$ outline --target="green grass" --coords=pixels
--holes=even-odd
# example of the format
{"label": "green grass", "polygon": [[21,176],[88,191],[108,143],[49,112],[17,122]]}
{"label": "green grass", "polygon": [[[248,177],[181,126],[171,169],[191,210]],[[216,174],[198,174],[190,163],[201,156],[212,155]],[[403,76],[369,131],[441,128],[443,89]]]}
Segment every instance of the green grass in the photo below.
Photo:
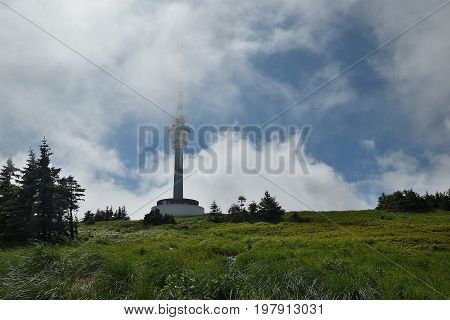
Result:
{"label": "green grass", "polygon": [[0,298],[5,299],[448,299],[450,292],[449,270],[450,216],[449,212],[421,213],[392,213],[373,211],[355,212],[299,213],[300,222],[292,222],[288,213],[281,223],[212,223],[205,217],[177,218],[177,224],[144,228],[140,221],[108,222],[80,226],[80,239],[74,243],[56,246],[38,244],[0,249]]}

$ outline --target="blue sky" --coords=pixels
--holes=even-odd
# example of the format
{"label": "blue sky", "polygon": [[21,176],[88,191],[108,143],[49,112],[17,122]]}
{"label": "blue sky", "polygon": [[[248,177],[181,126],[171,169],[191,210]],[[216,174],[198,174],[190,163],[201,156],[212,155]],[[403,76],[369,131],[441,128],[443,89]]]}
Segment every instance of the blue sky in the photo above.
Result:
{"label": "blue sky", "polygon": [[[206,124],[261,124],[326,81],[393,36],[441,5],[444,1],[315,1],[214,1],[155,1],[149,5],[137,0],[115,3],[100,1],[94,3],[44,0],[32,3],[25,1],[9,2],[15,9],[171,112],[175,110],[177,81],[182,77],[185,85],[185,106],[189,123],[194,128]],[[446,7],[272,123],[283,126],[312,126],[312,131],[304,150],[312,169],[311,176],[273,176],[274,181],[318,209],[352,209],[373,207],[377,194],[400,188],[413,188],[421,192],[443,190],[450,186],[450,89],[448,55],[450,49],[448,16],[450,7]],[[132,211],[170,187],[170,174],[141,175],[137,171],[137,126],[144,124],[163,126],[172,122],[171,118],[52,39],[4,7],[0,7],[0,17],[5,23],[0,38],[7,48],[1,52],[0,97],[0,161],[12,155],[19,164],[23,163],[29,146],[36,146],[45,134],[54,149],[54,162],[76,176],[89,191],[84,209],[123,203]],[[219,169],[214,176],[201,174],[186,181],[189,196],[198,198],[205,207],[215,198],[226,208],[240,192],[256,200],[265,189],[270,189],[288,209],[294,209],[302,205],[272,185],[258,181],[257,177],[227,176]],[[210,147],[219,152],[223,146],[220,141]],[[151,203],[135,215],[141,217]],[[323,190],[324,195],[317,196],[316,189]]]}

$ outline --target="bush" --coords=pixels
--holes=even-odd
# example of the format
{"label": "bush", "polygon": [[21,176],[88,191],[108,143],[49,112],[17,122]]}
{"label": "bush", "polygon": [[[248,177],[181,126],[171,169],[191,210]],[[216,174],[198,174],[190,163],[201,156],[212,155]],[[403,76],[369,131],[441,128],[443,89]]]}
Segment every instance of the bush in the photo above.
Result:
{"label": "bush", "polygon": [[94,224],[95,222],[95,217],[93,213],[90,210],[86,212],[84,217],[83,222],[86,224]]}
{"label": "bush", "polygon": [[232,215],[239,215],[241,213],[241,209],[239,205],[235,204],[234,204],[229,208],[228,213]]}
{"label": "bush", "polygon": [[159,209],[155,208],[154,208],[149,213],[144,216],[144,220],[143,221],[144,225],[151,225],[155,226],[165,224],[176,224],[175,218],[171,215],[163,215],[161,214]]}

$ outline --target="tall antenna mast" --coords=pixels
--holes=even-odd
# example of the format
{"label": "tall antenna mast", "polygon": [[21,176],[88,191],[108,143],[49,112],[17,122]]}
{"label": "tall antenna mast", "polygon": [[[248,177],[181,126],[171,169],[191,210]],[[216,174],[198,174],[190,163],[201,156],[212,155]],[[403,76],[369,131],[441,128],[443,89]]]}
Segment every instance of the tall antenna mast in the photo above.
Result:
{"label": "tall antenna mast", "polygon": [[183,215],[198,215],[204,213],[204,208],[199,206],[199,202],[196,200],[184,198],[183,174],[183,158],[184,150],[188,143],[189,137],[191,130],[187,125],[183,108],[184,84],[181,69],[181,57],[179,56],[178,70],[177,93],[176,119],[170,129],[171,143],[174,153],[174,175],[173,198],[169,199],[162,199],[158,201],[156,207],[162,214]]}
{"label": "tall antenna mast", "polygon": [[177,85],[177,101],[176,120],[177,124],[185,124],[185,117],[183,107],[184,86],[183,80],[179,79]]}

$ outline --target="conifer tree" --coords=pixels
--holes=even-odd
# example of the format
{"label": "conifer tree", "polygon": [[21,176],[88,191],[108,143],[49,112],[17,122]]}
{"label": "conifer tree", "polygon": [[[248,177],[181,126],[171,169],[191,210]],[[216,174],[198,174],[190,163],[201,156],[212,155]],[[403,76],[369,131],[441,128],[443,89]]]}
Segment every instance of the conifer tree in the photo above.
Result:
{"label": "conifer tree", "polygon": [[29,220],[33,216],[35,209],[36,198],[38,182],[37,181],[37,162],[36,157],[34,151],[30,149],[26,165],[22,171],[22,175],[19,181],[20,188],[19,201],[19,210],[24,219]]}
{"label": "conifer tree", "polygon": [[14,238],[14,221],[15,215],[17,208],[18,198],[18,186],[14,183],[18,176],[17,172],[19,171],[14,165],[12,159],[8,159],[5,166],[3,166],[0,172],[0,239],[4,239],[6,240]]}
{"label": "conifer tree", "polygon": [[103,221],[104,219],[104,211],[100,210],[101,209],[97,209],[95,214],[94,215],[94,220],[95,222],[99,221]]}
{"label": "conifer tree", "polygon": [[241,209],[241,212],[247,211],[245,209],[245,203],[247,199],[242,195],[241,194],[238,198],[239,205]]}
{"label": "conifer tree", "polygon": [[129,217],[125,206],[122,206],[120,219],[123,220],[130,220],[130,217]]}
{"label": "conifer tree", "polygon": [[45,137],[40,146],[40,157],[37,162],[37,170],[36,168],[37,182],[36,209],[35,217],[37,221],[38,230],[35,236],[45,241],[51,241],[56,240],[63,228],[61,228],[62,218],[63,213],[57,211],[56,201],[57,191],[57,183],[59,179],[59,173],[61,169],[58,169],[50,166],[51,163],[50,158],[52,153]]}
{"label": "conifer tree", "polygon": [[104,220],[107,221],[113,220],[114,212],[112,208],[112,204],[109,208],[107,205],[105,212],[104,210]]}
{"label": "conifer tree", "polygon": [[229,214],[234,215],[239,215],[241,212],[241,208],[240,206],[236,204],[232,204],[228,211]]}
{"label": "conifer tree", "polygon": [[248,209],[248,211],[250,215],[256,215],[258,210],[258,206],[256,202],[254,201],[253,201],[249,204]]}
{"label": "conifer tree", "polygon": [[4,195],[7,190],[19,176],[18,174],[19,170],[15,167],[13,162],[11,158],[9,158],[6,163],[2,168],[0,172],[0,200]]}
{"label": "conifer tree", "polygon": [[69,234],[71,239],[75,239],[75,231],[76,227],[74,217],[74,212],[78,210],[80,202],[84,200],[84,193],[85,191],[72,176],[68,176],[70,177],[60,179],[59,184],[60,208],[58,208],[58,212],[62,212],[67,211],[67,215]]}
{"label": "conifer tree", "polygon": [[216,201],[214,200],[210,207],[210,213],[216,215],[218,214],[222,214],[221,208],[217,205]]}
{"label": "conifer tree", "polygon": [[285,212],[276,200],[275,198],[270,195],[268,191],[266,191],[264,196],[261,200],[258,206],[259,210],[258,209],[258,213],[262,218],[272,220],[279,219],[284,213]]}
{"label": "conifer tree", "polygon": [[95,216],[92,212],[92,210],[91,212],[90,210],[86,212],[83,219],[83,222],[87,224],[91,224],[95,223]]}

